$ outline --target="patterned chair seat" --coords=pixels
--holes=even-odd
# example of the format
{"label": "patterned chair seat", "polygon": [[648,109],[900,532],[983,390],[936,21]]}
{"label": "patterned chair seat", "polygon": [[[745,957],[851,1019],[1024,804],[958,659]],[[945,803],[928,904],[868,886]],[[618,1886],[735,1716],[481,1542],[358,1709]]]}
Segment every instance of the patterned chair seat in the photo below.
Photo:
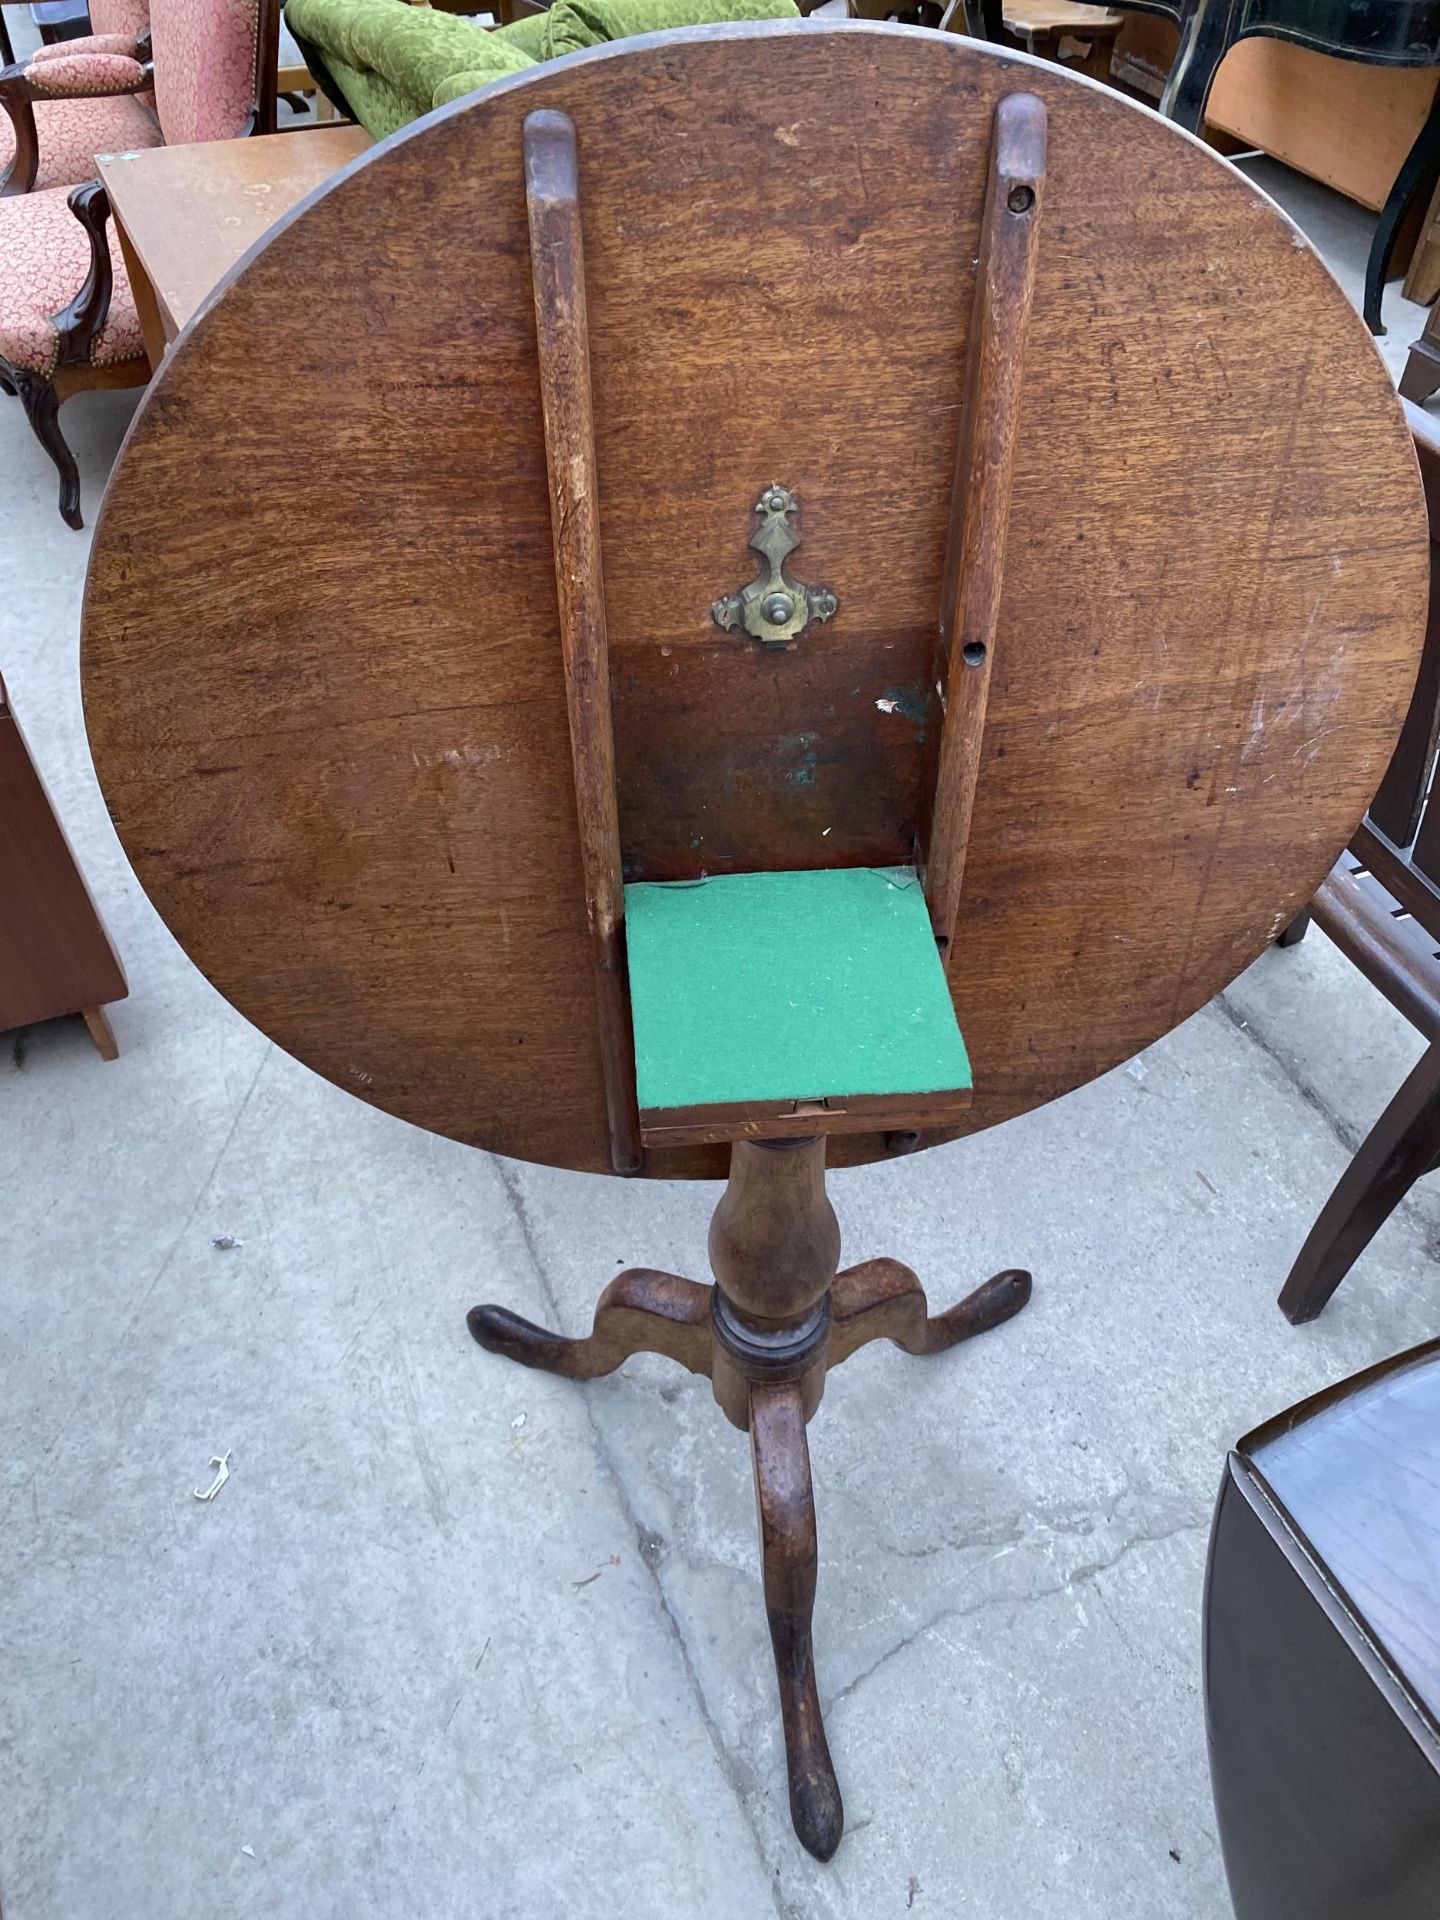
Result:
{"label": "patterned chair seat", "polygon": [[[69,209],[67,191],[61,188],[0,199],[0,356],[12,366],[48,379],[56,369],[61,340],[51,317],[68,306],[84,283],[90,268],[90,245],[85,229]],[[90,362],[97,367],[145,357],[141,327],[113,221],[107,233],[113,273],[113,289],[108,314],[90,346]]]}
{"label": "patterned chair seat", "polygon": [[[34,109],[39,142],[39,164],[34,190],[46,190],[80,183],[95,174],[95,154],[158,147],[164,139],[154,112],[136,95],[113,97],[83,98],[36,102]],[[14,151],[14,130],[8,115],[0,112],[0,172],[8,165]]]}

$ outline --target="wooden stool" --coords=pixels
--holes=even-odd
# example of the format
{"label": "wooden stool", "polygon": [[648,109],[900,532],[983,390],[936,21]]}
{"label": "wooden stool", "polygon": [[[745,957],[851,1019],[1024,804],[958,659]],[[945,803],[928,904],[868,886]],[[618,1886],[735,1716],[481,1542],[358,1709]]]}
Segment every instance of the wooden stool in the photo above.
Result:
{"label": "wooden stool", "polygon": [[[715,1285],[639,1268],[610,1282],[582,1339],[482,1305],[469,1318],[480,1343],[524,1364],[587,1380],[648,1349],[709,1377],[723,1413],[750,1434],[796,1831],[815,1855],[832,1854],[843,1823],[810,1648],[818,1549],[805,1431],[831,1367],[879,1336],[926,1356],[999,1324],[1025,1304],[1030,1276],[1009,1268],[933,1318],[915,1274],[891,1259],[844,1270],[824,1172],[933,1144],[1035,1107],[1128,1057],[1211,997],[1313,892],[1385,765],[1420,644],[1428,563],[1423,505],[1395,397],[1358,320],[1321,264],[1249,183],[1154,116],[1059,69],[950,36],[805,20],[696,29],[589,51],[495,86],[374,150],[290,218],[172,350],[115,474],[90,573],[84,644],[92,744],[113,815],[152,898],[208,974],[262,1029],[349,1091],[417,1124],[496,1151],[601,1174],[729,1180],[709,1234]],[[302,464],[282,454],[297,406],[328,425]]]}
{"label": "wooden stool", "polygon": [[1228,1462],[1213,1530],[1205,1607],[1206,1700],[1215,1804],[1237,1920],[1432,1920],[1440,1906],[1440,1344],[1433,1342],[1349,1380],[1284,1413],[1242,1440]]}
{"label": "wooden stool", "polygon": [[1065,61],[1091,77],[1104,81],[1109,79],[1115,42],[1123,26],[1123,16],[1103,6],[1088,5],[1075,0],[1008,0],[1003,13],[1005,30],[1023,43],[1028,52],[1055,62],[1062,62],[1066,43],[1079,43],[1082,50],[1079,60]]}

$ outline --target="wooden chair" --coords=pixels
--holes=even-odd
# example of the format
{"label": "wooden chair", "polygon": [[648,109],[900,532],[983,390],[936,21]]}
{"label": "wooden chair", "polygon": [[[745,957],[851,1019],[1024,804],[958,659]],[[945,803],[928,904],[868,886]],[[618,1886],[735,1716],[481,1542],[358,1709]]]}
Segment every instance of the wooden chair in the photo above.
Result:
{"label": "wooden chair", "polygon": [[127,995],[126,979],[32,758],[4,685],[0,680],[0,891],[5,907],[0,920],[0,1033],[70,1014],[81,1015],[103,1060],[115,1060],[118,1051],[103,1008]]}
{"label": "wooden chair", "polygon": [[[58,469],[61,517],[74,529],[82,526],[77,465],[59,427],[59,406],[76,391],[141,385],[151,376],[138,312],[104,189],[93,179],[67,193],[61,186],[0,198],[0,389],[20,399],[31,427]],[[154,92],[153,130],[157,140],[177,144],[274,131],[279,0],[243,0],[239,8],[214,0],[150,0],[153,59],[143,64],[127,56],[94,53],[78,59],[74,73],[63,60],[31,63],[6,101],[19,97],[25,110],[17,124],[17,157],[37,152],[34,103],[67,88],[86,99]]]}
{"label": "wooden chair", "polygon": [[1205,1599],[1205,1692],[1213,1794],[1236,1920],[1432,1920],[1440,1906],[1440,1341],[1379,1365],[1292,1408],[1241,1440],[1227,1463],[1213,1527]]}
{"label": "wooden chair", "polygon": [[[627,1178],[725,1178],[708,1239],[714,1285],[641,1267],[610,1279],[581,1338],[486,1303],[468,1321],[483,1347],[582,1381],[654,1350],[708,1381],[722,1413],[749,1436],[794,1824],[805,1846],[828,1858],[843,1824],[811,1647],[819,1551],[806,1431],[834,1367],[877,1338],[930,1357],[1010,1318],[1030,1296],[1029,1273],[1011,1266],[938,1315],[902,1261],[875,1257],[844,1269],[825,1171],[926,1147],[1033,1107],[1126,1058],[1213,995],[1315,889],[1389,756],[1421,637],[1427,557],[1423,505],[1393,391],[1356,316],[1318,260],[1244,179],[1154,115],[1061,69],[943,34],[773,19],[619,41],[506,79],[375,148],[274,234],[172,354],[126,443],[91,559],[84,641],[90,737],[112,815],[152,899],[227,998],[319,1071],[397,1116],[500,1152]],[[1202,347],[1228,370],[1176,414],[1158,398]],[[328,423],[303,464],[276,453],[297,407]],[[1306,754],[1319,704],[1343,749]],[[1252,739],[1244,721],[1262,695],[1275,718]]]}
{"label": "wooden chair", "polygon": [[1430,513],[1432,568],[1430,616],[1421,668],[1396,752],[1364,820],[1308,912],[1289,928],[1279,944],[1295,945],[1312,918],[1431,1044],[1366,1138],[1313,1226],[1280,1294],[1280,1307],[1295,1324],[1314,1320],[1384,1222],[1415,1183],[1440,1163],[1440,803],[1431,804],[1440,714],[1440,426],[1406,402]]}

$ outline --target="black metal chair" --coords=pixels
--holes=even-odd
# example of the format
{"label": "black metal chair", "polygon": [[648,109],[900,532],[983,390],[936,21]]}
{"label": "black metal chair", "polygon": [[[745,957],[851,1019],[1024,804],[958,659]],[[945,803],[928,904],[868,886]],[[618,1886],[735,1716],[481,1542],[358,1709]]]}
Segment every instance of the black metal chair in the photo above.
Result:
{"label": "black metal chair", "polygon": [[[1160,111],[1190,131],[1199,134],[1211,86],[1224,55],[1242,37],[1265,36],[1289,40],[1313,50],[1369,64],[1416,68],[1440,66],[1440,0],[1105,0],[1113,9],[1154,15],[1173,21],[1180,30],[1179,46],[1161,98]],[[1381,305],[1391,257],[1402,224],[1413,200],[1440,172],[1440,96],[1404,162],[1379,217],[1367,267],[1364,314],[1373,334],[1382,334]],[[953,0],[945,24],[980,38],[1008,44],[1001,0]]]}

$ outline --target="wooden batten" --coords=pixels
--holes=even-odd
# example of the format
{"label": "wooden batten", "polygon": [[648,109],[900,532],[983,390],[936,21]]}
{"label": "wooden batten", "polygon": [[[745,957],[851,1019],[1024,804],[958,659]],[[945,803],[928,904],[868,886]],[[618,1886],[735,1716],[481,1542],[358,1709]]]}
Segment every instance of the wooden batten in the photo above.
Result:
{"label": "wooden batten", "polygon": [[523,128],[524,165],[556,583],[583,880],[594,962],[600,1040],[612,1163],[618,1172],[637,1172],[642,1163],[624,949],[624,905],[599,516],[575,128],[568,114],[544,110],[528,115]]}
{"label": "wooden batten", "polygon": [[948,971],[953,951],[992,669],[1001,594],[1025,338],[1033,293],[1046,166],[1047,111],[1039,97],[1024,93],[1005,96],[997,105],[982,227],[965,390],[942,584],[937,681],[943,688],[944,715],[924,863],[926,894],[937,944]]}

